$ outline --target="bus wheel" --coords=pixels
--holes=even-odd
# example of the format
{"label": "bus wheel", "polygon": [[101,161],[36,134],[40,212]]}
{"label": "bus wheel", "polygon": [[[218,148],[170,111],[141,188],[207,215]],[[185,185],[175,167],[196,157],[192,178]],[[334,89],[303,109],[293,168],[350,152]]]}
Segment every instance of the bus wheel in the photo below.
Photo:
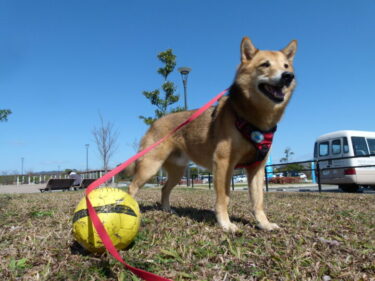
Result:
{"label": "bus wheel", "polygon": [[358,191],[359,190],[359,186],[354,184],[349,184],[351,185],[339,185],[339,187],[342,191],[347,192],[353,193]]}

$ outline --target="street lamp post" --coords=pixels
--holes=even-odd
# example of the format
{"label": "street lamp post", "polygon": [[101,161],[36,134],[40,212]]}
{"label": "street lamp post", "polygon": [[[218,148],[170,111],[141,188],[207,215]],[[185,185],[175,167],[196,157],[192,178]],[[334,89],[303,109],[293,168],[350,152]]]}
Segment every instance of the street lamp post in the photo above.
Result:
{"label": "street lamp post", "polygon": [[178,68],[178,70],[181,74],[182,79],[184,88],[184,107],[186,111],[188,109],[187,100],[187,82],[188,76],[191,71],[191,68],[187,67],[182,67]]}
{"label": "street lamp post", "polygon": [[85,144],[86,150],[86,174],[88,171],[88,154],[89,144]]}
{"label": "street lamp post", "polygon": [[[188,76],[192,69],[188,67],[182,67],[178,68],[178,70],[180,73],[182,78],[184,89],[184,109],[186,110],[188,109],[187,98],[187,84]],[[187,186],[190,186],[190,162],[187,167],[186,175],[187,181]]]}

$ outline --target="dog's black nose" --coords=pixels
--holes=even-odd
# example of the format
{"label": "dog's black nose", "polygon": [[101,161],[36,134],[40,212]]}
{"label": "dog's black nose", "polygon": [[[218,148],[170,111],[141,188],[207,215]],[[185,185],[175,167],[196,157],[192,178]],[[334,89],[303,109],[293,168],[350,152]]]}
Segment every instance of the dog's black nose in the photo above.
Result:
{"label": "dog's black nose", "polygon": [[281,83],[286,86],[288,87],[290,85],[294,78],[294,73],[290,72],[283,72],[281,78]]}

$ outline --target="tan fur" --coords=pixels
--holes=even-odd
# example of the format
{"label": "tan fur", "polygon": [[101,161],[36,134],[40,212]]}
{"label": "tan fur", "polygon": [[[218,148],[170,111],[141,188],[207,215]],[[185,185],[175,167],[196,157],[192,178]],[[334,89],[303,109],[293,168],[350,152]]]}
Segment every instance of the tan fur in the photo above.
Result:
{"label": "tan fur", "polygon": [[[284,71],[293,72],[293,60],[296,49],[296,41],[292,41],[286,48],[280,51],[260,51],[254,47],[249,38],[244,37],[241,44],[241,62],[229,95],[220,99],[217,107],[212,107],[165,142],[138,160],[134,168],[134,177],[128,191],[133,197],[141,187],[162,167],[168,172],[168,179],[162,190],[161,204],[164,210],[170,211],[169,195],[172,189],[179,181],[189,160],[212,171],[214,178],[216,197],[215,209],[218,222],[224,230],[233,232],[237,230],[236,225],[230,222],[227,209],[230,196],[230,181],[234,167],[238,164],[250,162],[255,156],[255,147],[241,135],[234,125],[237,115],[263,130],[268,130],[274,127],[279,121],[290,98],[295,85],[295,80],[287,87],[282,90],[285,95],[283,102],[275,103],[258,89],[258,81],[276,81],[279,74]],[[278,228],[277,225],[269,222],[263,210],[263,188],[265,160],[257,167],[247,169],[248,179],[248,186],[253,213],[261,229],[270,230]],[[168,115],[154,122],[142,140],[140,149],[147,147],[166,135],[178,125],[186,120],[195,111],[185,111]],[[269,68],[260,65],[266,61],[270,64]]]}

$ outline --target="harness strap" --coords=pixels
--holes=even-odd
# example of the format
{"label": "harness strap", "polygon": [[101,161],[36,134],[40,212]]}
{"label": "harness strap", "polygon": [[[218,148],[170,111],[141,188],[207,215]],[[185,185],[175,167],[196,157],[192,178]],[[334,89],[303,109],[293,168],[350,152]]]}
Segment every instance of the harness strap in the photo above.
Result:
{"label": "harness strap", "polygon": [[254,160],[250,162],[242,164],[238,164],[235,168],[248,168],[259,165],[266,157],[272,145],[273,137],[277,129],[277,126],[268,131],[263,131],[245,120],[239,117],[238,116],[235,123],[236,127],[241,133],[243,137],[253,144],[256,150],[256,155]]}

